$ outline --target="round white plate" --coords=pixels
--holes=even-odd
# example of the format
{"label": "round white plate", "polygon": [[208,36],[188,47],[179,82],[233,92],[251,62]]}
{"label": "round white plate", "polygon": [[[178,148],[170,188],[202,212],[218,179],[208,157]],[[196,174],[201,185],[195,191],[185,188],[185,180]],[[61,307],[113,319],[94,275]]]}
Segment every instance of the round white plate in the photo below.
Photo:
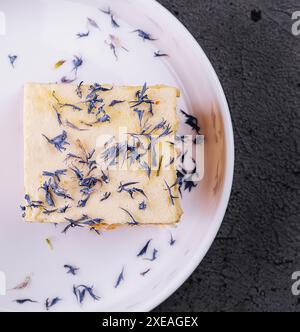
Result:
{"label": "round white plate", "polygon": [[[213,241],[222,221],[227,205],[232,184],[234,160],[233,134],[229,111],[223,91],[212,67],[202,50],[186,29],[165,9],[154,0],[29,0],[2,0],[0,6],[0,124],[1,158],[0,169],[1,179],[0,202],[1,206],[0,229],[0,294],[3,290],[3,282],[6,278],[6,295],[0,295],[0,305],[1,310],[44,311],[46,299],[62,299],[48,309],[54,311],[149,311],[166,299],[187,279],[203,258]],[[205,137],[205,177],[192,192],[184,191],[183,206],[185,215],[177,228],[124,228],[98,235],[84,230],[72,229],[65,235],[61,233],[62,226],[26,224],[22,221],[19,206],[23,196],[22,88],[25,82],[57,82],[63,77],[72,78],[72,60],[75,54],[83,58],[83,64],[78,70],[78,79],[89,83],[100,82],[127,85],[162,83],[179,87],[182,93],[178,107],[197,117]],[[93,286],[93,292],[101,298],[97,301],[86,294],[83,304],[79,305],[73,293],[73,285]],[[116,50],[116,57],[110,47],[109,34],[119,37],[119,46]],[[75,276],[66,273],[66,263],[81,268]],[[113,26],[109,15],[98,9],[108,9],[109,5],[114,15],[114,19],[120,27]],[[142,40],[136,29],[148,32],[155,40]],[[146,255],[140,257],[136,256],[151,238]],[[191,133],[182,116],[181,133]],[[169,57],[153,57],[156,50],[167,53]],[[54,65],[58,60],[67,60],[65,64],[55,70]],[[153,249],[157,249],[157,259],[150,261],[143,258],[152,258]],[[25,280],[30,275],[30,283],[21,285],[20,289],[13,289]],[[18,303],[14,300],[30,299],[37,302]],[[16,60],[11,64],[7,55],[17,55]],[[76,34],[89,32],[89,36],[77,38]],[[53,250],[46,244],[46,237],[52,241]],[[115,287],[122,272],[119,284]]]}

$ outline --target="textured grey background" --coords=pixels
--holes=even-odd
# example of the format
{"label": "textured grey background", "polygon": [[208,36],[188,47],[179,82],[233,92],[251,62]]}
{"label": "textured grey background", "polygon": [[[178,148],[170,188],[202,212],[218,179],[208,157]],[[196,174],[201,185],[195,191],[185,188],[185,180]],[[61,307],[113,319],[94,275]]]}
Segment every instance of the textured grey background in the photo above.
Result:
{"label": "textured grey background", "polygon": [[158,0],[166,7],[184,24],[199,42],[211,61],[220,79],[229,102],[234,125],[236,149],[236,168],[232,196],[224,222],[216,240],[202,263],[185,284],[163,304],[158,307],[155,311],[300,311],[300,299],[291,295],[291,273],[300,269],[300,215],[299,211],[300,165],[299,151],[300,139],[300,37],[296,37],[291,34],[291,13],[300,9],[300,0],[251,0],[243,1],[211,0]]}

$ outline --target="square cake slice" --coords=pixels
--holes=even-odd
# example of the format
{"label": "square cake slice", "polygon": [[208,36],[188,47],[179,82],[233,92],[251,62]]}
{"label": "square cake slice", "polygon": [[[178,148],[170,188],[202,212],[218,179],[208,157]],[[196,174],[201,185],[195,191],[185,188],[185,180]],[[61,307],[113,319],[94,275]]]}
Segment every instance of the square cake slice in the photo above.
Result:
{"label": "square cake slice", "polygon": [[176,110],[176,102],[179,92],[176,88],[164,86],[121,87],[95,84],[91,85],[35,84],[25,84],[24,110],[25,203],[22,207],[25,221],[31,222],[60,223],[67,222],[71,226],[85,226],[95,229],[102,228],[113,228],[120,225],[172,225],[179,222],[182,212],[179,199],[180,195],[176,174],[176,150],[174,146],[174,139],[178,125]]}

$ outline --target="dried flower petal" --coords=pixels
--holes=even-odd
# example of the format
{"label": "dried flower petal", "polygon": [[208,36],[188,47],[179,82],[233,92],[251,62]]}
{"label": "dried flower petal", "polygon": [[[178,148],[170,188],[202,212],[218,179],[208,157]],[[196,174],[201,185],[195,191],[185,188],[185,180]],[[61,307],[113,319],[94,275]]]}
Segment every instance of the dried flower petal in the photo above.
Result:
{"label": "dried flower petal", "polygon": [[57,69],[62,66],[62,65],[66,63],[66,60],[59,60],[59,61],[55,63],[54,68]]}
{"label": "dried flower petal", "polygon": [[117,288],[118,288],[122,281],[124,281],[124,268],[123,268],[120,274],[117,279],[116,283],[114,287]]}
{"label": "dried flower petal", "polygon": [[176,184],[177,186],[177,182],[172,186],[170,187],[166,181],[164,181],[168,191],[172,205],[174,206],[175,205],[175,201],[174,200],[179,198],[175,196],[174,197],[172,193],[172,189]]}
{"label": "dried flower petal", "polygon": [[159,50],[154,53],[154,57],[169,57],[169,55],[165,53],[163,53]]}
{"label": "dried flower petal", "polygon": [[15,61],[17,60],[18,56],[16,55],[8,55],[9,60],[12,67],[15,68]]}
{"label": "dried flower petal", "polygon": [[170,246],[172,246],[176,243],[176,239],[175,241],[171,232],[170,236],[171,238],[170,239],[170,243],[169,241]]}
{"label": "dried flower petal", "polygon": [[150,268],[145,271],[140,273],[141,276],[145,276],[146,275],[152,270]]}
{"label": "dried flower petal", "polygon": [[51,307],[55,306],[58,302],[63,301],[58,297],[56,297],[52,299],[47,298],[45,304],[46,310],[48,311]]}
{"label": "dried flower petal", "polygon": [[78,273],[76,272],[79,271],[79,268],[75,267],[71,265],[66,264],[65,266],[64,264],[64,268],[67,270],[67,274],[70,274],[74,276]]}
{"label": "dried flower petal", "polygon": [[137,257],[140,257],[146,254],[149,246],[152,240],[151,238],[150,241],[149,239],[145,245],[137,255]]}
{"label": "dried flower petal", "polygon": [[30,285],[31,281],[31,275],[30,275],[26,277],[25,280],[13,288],[11,289],[16,290],[21,290],[26,288]]}
{"label": "dried flower petal", "polygon": [[145,210],[147,207],[146,203],[143,201],[143,202],[139,204],[139,209],[141,210]]}
{"label": "dried flower petal", "polygon": [[87,18],[88,24],[95,28],[100,30],[100,28],[96,22],[96,21],[90,18]]}
{"label": "dried flower petal", "polygon": [[156,39],[154,38],[148,33],[140,29],[135,29],[137,30],[132,31],[139,34],[137,35],[143,39],[143,41],[147,40],[151,41],[155,41]]}
{"label": "dried flower petal", "polygon": [[18,299],[13,301],[19,304],[22,304],[30,302],[28,303],[38,303],[37,301],[27,298],[25,299]]}
{"label": "dried flower petal", "polygon": [[72,71],[75,71],[76,76],[77,74],[78,69],[81,65],[82,67],[83,62],[82,58],[75,55],[73,61],[72,59],[73,67]]}
{"label": "dried flower petal", "polygon": [[67,133],[66,131],[62,131],[64,132],[60,135],[52,139],[50,139],[46,136],[43,133],[42,135],[48,142],[50,144],[54,145],[54,146],[57,150],[61,152],[66,150],[67,149],[63,146],[66,145],[71,145],[66,141],[67,137]]}
{"label": "dried flower petal", "polygon": [[100,301],[100,297],[95,294],[93,288],[93,286],[80,285],[76,286],[74,284],[73,288],[73,292],[76,297],[77,301],[81,304],[82,304],[85,298],[86,294],[89,294],[92,299],[96,301]]}
{"label": "dried flower petal", "polygon": [[136,226],[139,225],[139,222],[135,220],[135,219],[131,213],[127,210],[123,208],[119,208],[128,214],[131,219],[131,222],[128,222],[128,225],[132,226]]}
{"label": "dried flower petal", "polygon": [[145,258],[143,259],[151,262],[152,262],[156,260],[157,258],[158,250],[156,249],[154,249],[152,255],[152,257],[150,258]]}
{"label": "dried flower petal", "polygon": [[71,79],[66,76],[63,76],[61,79],[61,83],[66,84],[73,83],[77,78],[78,77],[71,78]]}
{"label": "dried flower petal", "polygon": [[48,246],[52,251],[53,249],[52,241],[48,238],[45,239],[45,240]]}
{"label": "dried flower petal", "polygon": [[184,122],[188,125],[195,131],[199,134],[200,134],[200,129],[201,129],[198,124],[198,119],[195,117],[189,114],[182,110],[181,109],[181,113],[185,115],[186,118],[186,122]]}
{"label": "dried flower petal", "polygon": [[81,38],[88,37],[90,33],[90,31],[85,32],[87,33],[78,33],[76,34],[77,38]]}

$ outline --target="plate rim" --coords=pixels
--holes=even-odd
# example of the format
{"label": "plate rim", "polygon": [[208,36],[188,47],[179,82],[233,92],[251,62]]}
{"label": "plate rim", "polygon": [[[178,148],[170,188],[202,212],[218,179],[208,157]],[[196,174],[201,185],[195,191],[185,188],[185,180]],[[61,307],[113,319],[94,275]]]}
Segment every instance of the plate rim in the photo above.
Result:
{"label": "plate rim", "polygon": [[[224,126],[227,130],[226,141],[226,170],[224,178],[224,187],[219,209],[214,221],[208,231],[208,235],[204,244],[203,243],[204,250],[195,253],[194,255],[185,266],[185,268],[181,270],[176,278],[155,297],[137,305],[136,311],[143,312],[150,312],[166,300],[180,288],[189,277],[190,277],[200,264],[212,245],[222,224],[228,205],[231,194],[233,182],[235,160],[234,139],[232,120],[228,103],[222,86],[218,76],[212,64],[199,43],[196,39],[180,20],[173,15],[169,10],[156,0],[152,0],[147,3],[147,5],[153,8],[164,13],[170,24],[176,24],[193,46],[193,51],[197,53],[205,62],[210,71],[214,84],[219,96],[222,107],[225,111],[223,115]],[[135,0],[140,3],[144,0]]]}

